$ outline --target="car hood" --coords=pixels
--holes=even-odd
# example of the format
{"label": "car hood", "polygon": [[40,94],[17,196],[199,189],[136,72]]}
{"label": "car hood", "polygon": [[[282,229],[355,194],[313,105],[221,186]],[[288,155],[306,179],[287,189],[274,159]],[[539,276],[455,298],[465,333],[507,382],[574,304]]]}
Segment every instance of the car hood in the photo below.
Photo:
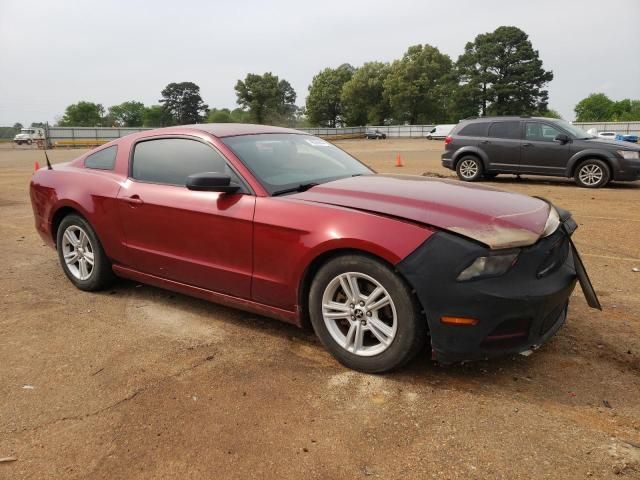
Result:
{"label": "car hood", "polygon": [[450,231],[483,243],[493,249],[527,246],[536,242],[544,230],[551,206],[542,200],[518,194],[501,191],[490,187],[421,176],[377,174],[342,179],[319,185],[304,192],[291,195],[289,198],[357,209],[401,218]]}
{"label": "car hood", "polygon": [[635,150],[640,151],[640,146],[634,145],[633,143],[619,140],[612,140],[600,138],[594,138],[590,139],[584,139],[578,140],[587,145],[595,145],[606,146],[612,148],[619,147],[626,150]]}

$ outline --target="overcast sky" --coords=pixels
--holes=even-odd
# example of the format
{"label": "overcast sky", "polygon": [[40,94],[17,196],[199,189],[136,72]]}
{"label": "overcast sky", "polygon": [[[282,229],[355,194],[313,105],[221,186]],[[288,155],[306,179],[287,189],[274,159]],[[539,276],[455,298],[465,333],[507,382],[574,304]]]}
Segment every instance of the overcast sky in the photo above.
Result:
{"label": "overcast sky", "polygon": [[501,25],[514,25],[524,30],[540,54],[544,68],[553,70],[555,78],[549,85],[550,107],[559,111],[565,119],[573,120],[575,103],[590,93],[603,92],[615,100],[640,97],[640,0],[555,0],[517,1],[513,0],[365,1],[244,0],[226,1],[89,1],[0,0],[0,125],[56,120],[68,105],[84,99],[108,106],[132,99],[156,105],[163,87],[170,82],[192,81],[200,86],[203,99],[211,107],[236,107],[234,84],[248,73],[271,72],[289,81],[298,94],[297,105],[303,105],[312,76],[324,68],[348,62],[356,67],[370,60],[389,61],[400,58],[410,44],[429,43],[455,59],[462,53],[466,42]]}

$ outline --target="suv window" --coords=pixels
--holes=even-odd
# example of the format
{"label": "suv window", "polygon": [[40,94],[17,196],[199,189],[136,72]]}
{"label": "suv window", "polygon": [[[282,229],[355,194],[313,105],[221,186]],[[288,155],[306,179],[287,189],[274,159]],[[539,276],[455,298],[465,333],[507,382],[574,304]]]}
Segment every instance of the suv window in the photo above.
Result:
{"label": "suv window", "polygon": [[235,182],[239,179],[226,164],[225,158],[211,147],[199,141],[195,140],[176,138],[166,138],[164,139],[146,140],[136,144],[133,156],[133,161],[131,175],[134,179],[148,182],[184,186],[189,175],[206,172],[219,172],[229,174]]}
{"label": "suv window", "polygon": [[463,136],[470,136],[481,137],[486,136],[487,132],[487,128],[488,122],[475,122],[467,125],[462,128],[456,135]]}
{"label": "suv window", "polygon": [[104,170],[113,170],[115,163],[116,156],[117,152],[117,146],[112,146],[107,148],[106,148],[99,151],[86,157],[84,163],[85,168],[99,169]]}
{"label": "suv window", "polygon": [[504,121],[502,122],[496,122],[492,123],[489,129],[489,137],[495,138],[510,139],[520,139],[520,121]]}
{"label": "suv window", "polygon": [[553,142],[555,138],[558,134],[563,132],[549,125],[537,122],[527,122],[526,125],[525,136],[527,140]]}

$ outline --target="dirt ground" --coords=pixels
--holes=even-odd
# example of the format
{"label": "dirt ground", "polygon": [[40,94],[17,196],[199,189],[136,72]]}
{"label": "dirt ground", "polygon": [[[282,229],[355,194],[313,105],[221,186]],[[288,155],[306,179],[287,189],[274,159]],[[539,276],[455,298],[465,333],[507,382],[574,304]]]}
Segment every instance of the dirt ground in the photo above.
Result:
{"label": "dirt ground", "polygon": [[[357,478],[416,479],[640,478],[640,274],[631,270],[640,267],[640,184],[614,184],[602,190],[582,190],[566,180],[499,177],[492,183],[504,189],[543,196],[572,211],[580,227],[574,236],[604,306],[603,313],[588,309],[580,292],[574,293],[566,327],[548,344],[530,356],[444,367],[431,363],[427,351],[402,371],[382,376],[365,375],[344,369],[328,355],[313,335],[272,320],[124,280],[100,295],[76,291],[61,271],[54,251],[44,246],[34,230],[27,186],[35,159],[43,163],[42,151],[4,147],[0,150],[0,356],[0,457],[14,457],[15,461],[0,462],[0,478],[116,479],[121,478],[293,478],[320,479]],[[442,142],[421,140],[356,141],[340,141],[340,145],[380,171],[453,176],[438,164]],[[54,163],[75,158],[81,151],[63,150],[50,152]],[[396,154],[401,153],[405,167],[394,167]]]}

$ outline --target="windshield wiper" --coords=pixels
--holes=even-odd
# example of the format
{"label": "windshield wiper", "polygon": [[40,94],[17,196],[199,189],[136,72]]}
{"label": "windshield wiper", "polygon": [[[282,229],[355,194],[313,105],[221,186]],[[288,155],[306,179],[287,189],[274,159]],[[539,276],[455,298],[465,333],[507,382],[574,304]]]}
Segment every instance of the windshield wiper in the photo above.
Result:
{"label": "windshield wiper", "polygon": [[272,196],[276,196],[295,192],[303,192],[313,187],[318,185],[318,183],[302,183],[304,184],[299,184],[298,186],[286,189],[276,191],[272,193]]}

